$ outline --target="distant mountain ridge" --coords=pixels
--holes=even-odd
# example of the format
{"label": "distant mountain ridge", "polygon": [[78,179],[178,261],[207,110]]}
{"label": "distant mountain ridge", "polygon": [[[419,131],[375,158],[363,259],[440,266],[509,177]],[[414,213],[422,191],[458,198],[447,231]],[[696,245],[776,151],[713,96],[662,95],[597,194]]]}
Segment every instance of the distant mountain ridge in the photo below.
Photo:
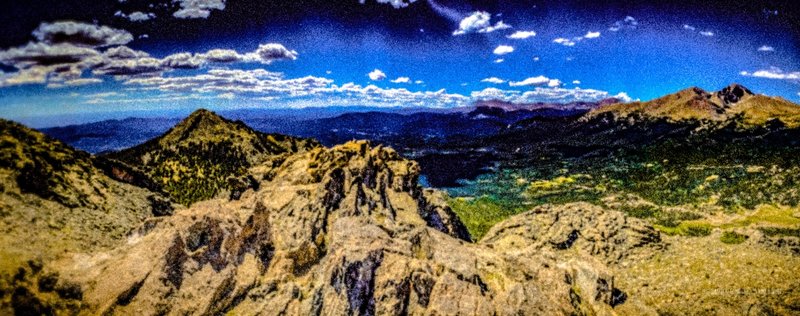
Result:
{"label": "distant mountain ridge", "polygon": [[699,88],[693,87],[646,102],[619,103],[605,106],[593,110],[587,115],[588,119],[605,115],[610,115],[617,119],[625,119],[638,117],[648,119],[665,119],[672,122],[700,121],[705,122],[724,122],[732,120],[739,120],[742,127],[753,127],[762,126],[773,120],[779,120],[787,126],[792,128],[800,126],[800,106],[781,98],[773,97],[752,93],[749,89],[737,84],[733,84],[721,90],[711,93]]}

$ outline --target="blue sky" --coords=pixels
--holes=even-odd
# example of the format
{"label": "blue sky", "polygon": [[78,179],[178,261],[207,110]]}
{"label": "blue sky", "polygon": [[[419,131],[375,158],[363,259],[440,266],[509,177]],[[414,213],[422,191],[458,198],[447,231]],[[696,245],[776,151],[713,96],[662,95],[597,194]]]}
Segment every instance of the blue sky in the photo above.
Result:
{"label": "blue sky", "polygon": [[[57,12],[32,7],[20,16],[19,27],[0,33],[0,117],[19,120],[79,114],[85,120],[127,116],[133,113],[160,113],[204,107],[214,109],[350,106],[398,107],[466,107],[481,99],[501,99],[512,102],[567,102],[615,97],[625,100],[647,100],[695,85],[713,91],[736,81],[758,92],[800,102],[800,54],[795,13],[768,1],[726,11],[723,4],[674,3],[600,4],[536,1],[509,4],[504,2],[415,1],[411,3],[396,0],[336,2],[314,1],[248,10],[247,2],[227,3],[223,0],[177,1],[171,5],[150,5],[144,0],[98,8],[84,8],[79,4]],[[124,48],[128,55],[110,53]],[[509,38],[515,33],[527,35]]]}

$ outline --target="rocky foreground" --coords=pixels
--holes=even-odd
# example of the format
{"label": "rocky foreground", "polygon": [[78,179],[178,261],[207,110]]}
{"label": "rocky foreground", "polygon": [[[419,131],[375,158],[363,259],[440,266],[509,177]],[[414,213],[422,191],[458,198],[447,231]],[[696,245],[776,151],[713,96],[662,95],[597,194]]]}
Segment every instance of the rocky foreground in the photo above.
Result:
{"label": "rocky foreground", "polygon": [[[621,213],[595,214],[604,210],[585,204],[574,204],[555,214],[543,208],[510,219],[494,229],[484,243],[472,244],[464,227],[435,191],[422,189],[417,183],[419,171],[417,163],[403,159],[391,149],[364,142],[353,142],[331,148],[319,148],[291,156],[277,166],[261,165],[250,169],[261,181],[258,190],[247,190],[239,200],[209,200],[175,212],[172,216],[149,219],[129,236],[126,243],[113,250],[82,254],[69,254],[43,267],[35,265],[23,269],[4,311],[21,313],[96,314],[214,314],[373,315],[424,314],[499,315],[614,314],[614,308],[629,299],[605,264],[639,248],[659,247],[659,234],[638,220],[625,218]],[[529,220],[545,213],[558,218]]]}

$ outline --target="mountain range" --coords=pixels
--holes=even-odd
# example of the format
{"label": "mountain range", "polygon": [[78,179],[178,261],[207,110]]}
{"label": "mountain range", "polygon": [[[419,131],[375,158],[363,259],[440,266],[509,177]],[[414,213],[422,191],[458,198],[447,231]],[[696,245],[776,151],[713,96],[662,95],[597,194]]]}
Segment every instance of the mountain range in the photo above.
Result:
{"label": "mountain range", "polygon": [[[741,86],[732,85],[712,94],[693,87],[649,102],[620,103],[616,100],[566,105],[483,103],[464,111],[429,113],[348,113],[329,118],[288,120],[261,118],[233,121],[200,109],[183,119],[129,119],[37,131],[10,121],[0,120],[0,209],[2,213],[0,247],[0,314],[38,315],[63,314],[346,314],[353,315],[458,314],[635,315],[721,313],[793,314],[800,311],[796,266],[800,265],[800,129],[796,124],[798,106],[777,98],[758,95]],[[142,125],[142,135],[127,135],[128,148],[103,147],[102,143],[122,133],[134,133]],[[725,290],[754,291],[747,304]],[[100,149],[94,155],[71,147],[69,143]]]}

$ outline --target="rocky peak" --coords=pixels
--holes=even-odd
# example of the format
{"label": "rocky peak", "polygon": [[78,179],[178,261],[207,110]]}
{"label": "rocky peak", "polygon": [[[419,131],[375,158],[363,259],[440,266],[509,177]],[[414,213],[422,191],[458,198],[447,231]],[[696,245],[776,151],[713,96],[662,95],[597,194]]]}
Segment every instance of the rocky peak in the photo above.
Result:
{"label": "rocky peak", "polygon": [[108,157],[139,168],[160,185],[178,202],[186,205],[199,201],[209,199],[223,192],[230,192],[230,198],[236,198],[245,189],[253,186],[256,181],[248,176],[248,169],[280,156],[301,152],[319,146],[315,141],[276,134],[265,134],[254,130],[239,121],[230,121],[210,111],[202,109],[196,111],[163,135],[141,145],[115,153],[109,154]]}
{"label": "rocky peak", "polygon": [[731,84],[730,86],[726,87],[719,91],[715,94],[718,98],[722,100],[725,105],[735,104],[744,98],[748,96],[754,95],[750,90],[743,86],[738,84]]}
{"label": "rocky peak", "polygon": [[[258,190],[249,190],[237,201],[210,200],[150,222],[134,233],[127,245],[109,254],[76,258],[84,263],[69,262],[44,269],[58,272],[59,283],[75,284],[83,314],[253,314],[258,313],[304,315],[423,315],[444,312],[463,315],[522,314],[613,314],[612,306],[624,302],[624,294],[616,287],[609,269],[592,257],[566,258],[556,255],[551,247],[529,247],[514,243],[540,231],[555,241],[564,236],[534,225],[527,231],[524,218],[504,232],[497,231],[491,244],[470,244],[455,231],[459,221],[440,200],[439,192],[424,190],[417,184],[419,167],[389,148],[367,142],[353,142],[331,148],[317,148],[288,157],[276,167],[261,166],[264,178]],[[588,238],[606,238],[592,229],[588,221],[579,231]],[[588,249],[580,239],[575,245]],[[608,239],[611,244],[626,238]],[[575,207],[577,213],[586,207]],[[624,222],[609,220],[623,226]]]}

